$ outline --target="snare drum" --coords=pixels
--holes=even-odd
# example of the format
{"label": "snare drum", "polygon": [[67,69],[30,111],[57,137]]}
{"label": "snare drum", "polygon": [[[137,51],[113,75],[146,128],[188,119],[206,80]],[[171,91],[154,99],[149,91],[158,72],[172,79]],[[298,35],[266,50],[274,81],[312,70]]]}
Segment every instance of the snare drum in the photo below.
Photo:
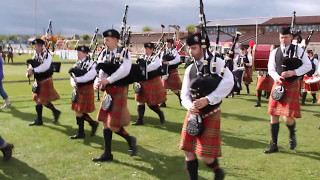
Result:
{"label": "snare drum", "polygon": [[270,52],[274,49],[274,45],[254,45],[253,50],[252,57],[253,55],[253,66],[255,71],[267,71],[268,69],[268,63]]}
{"label": "snare drum", "polygon": [[312,78],[307,78],[309,79],[305,80],[305,87],[307,91],[311,93],[315,93],[319,91],[320,89],[320,77],[310,77]]}

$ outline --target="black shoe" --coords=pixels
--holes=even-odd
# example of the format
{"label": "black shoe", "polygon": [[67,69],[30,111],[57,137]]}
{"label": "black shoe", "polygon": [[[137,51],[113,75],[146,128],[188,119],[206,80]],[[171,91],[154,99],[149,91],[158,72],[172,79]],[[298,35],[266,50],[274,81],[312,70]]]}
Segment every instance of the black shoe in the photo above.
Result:
{"label": "black shoe", "polygon": [[278,152],[278,148],[276,144],[272,142],[270,144],[270,148],[264,151],[265,154],[268,154]]}
{"label": "black shoe", "polygon": [[225,176],[225,173],[223,169],[221,168],[217,168],[219,169],[215,170],[214,174],[215,172],[215,175],[214,180],[223,180]]}
{"label": "black shoe", "polygon": [[256,102],[258,103],[254,106],[257,107],[261,107],[261,103],[260,102]]}
{"label": "black shoe", "polygon": [[320,129],[320,126],[318,126],[318,129]]}
{"label": "black shoe", "polygon": [[236,95],[240,95],[240,91],[239,90],[236,94]]}
{"label": "black shoe", "polygon": [[166,107],[166,103],[164,102],[160,104],[160,107]]}
{"label": "black shoe", "polygon": [[99,123],[95,121],[91,122],[90,123],[90,124],[92,128],[91,132],[91,136],[95,136],[97,129],[97,128],[99,125]]}
{"label": "black shoe", "polygon": [[165,121],[165,119],[163,111],[160,111],[159,118],[160,118],[160,122],[162,125]]}
{"label": "black shoe", "polygon": [[316,103],[316,99],[313,99],[312,102],[314,105]]}
{"label": "black shoe", "polygon": [[139,119],[135,122],[131,124],[133,125],[144,125],[143,120],[139,120]]}
{"label": "black shoe", "polygon": [[52,114],[54,114],[54,118],[53,123],[56,124],[57,123],[61,113],[61,111],[57,110]]}
{"label": "black shoe", "polygon": [[76,134],[78,135],[70,136],[70,139],[84,139],[85,138],[85,134]]}
{"label": "black shoe", "polygon": [[3,159],[4,161],[8,161],[12,156],[12,153],[14,146],[15,145],[7,143],[6,147],[2,148],[1,150],[3,153]]}
{"label": "black shoe", "polygon": [[289,140],[289,147],[291,150],[295,149],[296,145],[297,145],[296,141],[296,137],[294,136],[292,136]]}
{"label": "black shoe", "polygon": [[112,154],[106,155],[103,153],[100,157],[96,158],[92,158],[92,161],[95,162],[102,162],[113,161],[113,155]]}
{"label": "black shoe", "polygon": [[37,125],[38,126],[43,125],[43,121],[41,120],[36,119],[34,122],[29,124],[29,126],[32,126]]}
{"label": "black shoe", "polygon": [[131,146],[129,150],[130,154],[130,156],[135,156],[137,152],[136,141],[137,141],[135,137],[131,136],[131,140],[130,140],[131,142]]}

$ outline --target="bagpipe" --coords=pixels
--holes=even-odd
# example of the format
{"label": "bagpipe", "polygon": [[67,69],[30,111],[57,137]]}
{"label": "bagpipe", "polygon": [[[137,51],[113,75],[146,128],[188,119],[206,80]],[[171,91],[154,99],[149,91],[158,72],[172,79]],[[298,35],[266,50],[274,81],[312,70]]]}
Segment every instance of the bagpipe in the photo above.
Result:
{"label": "bagpipe", "polygon": [[[52,76],[54,72],[60,72],[61,64],[61,62],[52,62],[49,69],[46,72],[42,73],[35,73],[34,75],[37,80],[41,80],[46,78]],[[41,65],[42,64],[38,61],[34,59],[30,59],[26,60],[26,62],[27,66],[31,65],[33,69],[34,68],[35,68]],[[29,85],[30,83],[30,77],[28,77],[29,79]]]}
{"label": "bagpipe", "polygon": [[[297,54],[298,49],[298,45],[295,45],[291,44],[287,52],[285,52],[285,53],[282,66],[283,71],[294,70],[298,68],[303,65],[302,60],[301,60],[304,54],[308,44],[314,31],[315,30],[312,30],[307,38],[305,42],[305,46],[304,46],[302,54],[299,57]],[[296,13],[294,10],[291,25],[291,32],[293,36],[293,38],[297,38],[297,44],[300,44],[302,41],[301,30],[297,30],[295,29],[296,19]],[[301,77],[299,76],[292,76],[294,77],[285,78],[287,81],[292,82],[297,79]],[[312,71],[308,73],[313,75]]]}
{"label": "bagpipe", "polygon": [[[226,63],[222,70],[221,69],[221,74],[217,74],[216,70],[216,66],[217,56],[213,57],[213,56],[209,49],[209,40],[208,35],[206,29],[206,18],[205,18],[203,2],[204,1],[200,0],[200,7],[199,5],[200,12],[200,16],[199,14],[200,19],[201,41],[201,47],[203,51],[204,58],[203,71],[201,71],[198,69],[196,61],[194,60],[193,66],[191,69],[192,72],[192,68],[196,68],[197,76],[191,80],[190,85],[191,97],[193,101],[199,99],[208,95],[216,89],[221,81],[223,77],[226,67]],[[208,113],[221,104],[221,102],[214,105],[208,105],[200,110],[199,115],[190,114],[187,125],[187,133],[192,136],[196,136],[201,134],[204,127],[203,122],[201,116]],[[210,64],[213,58],[212,67],[212,71],[211,73]]]}
{"label": "bagpipe", "polygon": [[[38,80],[42,80],[52,76],[53,74],[53,72],[60,72],[61,62],[54,62],[52,63],[51,63],[50,67],[46,72],[40,73],[36,73],[34,74],[34,78]],[[33,67],[31,68],[35,68],[41,65],[42,64],[38,61],[34,59],[28,59],[27,61],[26,59],[27,68],[30,65]],[[39,87],[36,80],[32,86],[32,92],[34,93],[38,93],[39,91]],[[28,83],[30,86],[31,82],[30,77],[28,74]]]}
{"label": "bagpipe", "polygon": [[[128,56],[129,51],[128,49],[130,45],[130,39],[131,33],[129,30],[130,27],[126,27],[127,14],[128,10],[128,5],[126,5],[124,16],[123,15],[123,20],[120,34],[119,47],[117,48],[117,52],[115,57],[110,62],[98,63],[95,69],[99,72],[101,70],[109,76],[119,69],[124,59],[129,57]],[[126,86],[135,82],[144,81],[148,80],[161,75],[160,69],[158,68],[157,70],[147,73],[146,66],[147,66],[145,60],[141,59],[137,59],[137,64],[132,64],[129,74],[125,77],[113,83],[112,86]],[[104,51],[108,52],[108,49]],[[158,55],[160,54],[155,54]]]}

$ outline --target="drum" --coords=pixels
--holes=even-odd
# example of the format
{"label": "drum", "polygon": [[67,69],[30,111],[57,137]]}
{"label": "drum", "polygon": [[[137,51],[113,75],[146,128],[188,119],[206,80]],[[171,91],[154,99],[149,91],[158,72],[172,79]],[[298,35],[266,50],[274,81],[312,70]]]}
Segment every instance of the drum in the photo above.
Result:
{"label": "drum", "polygon": [[319,91],[320,89],[320,77],[310,77],[312,78],[308,78],[305,82],[305,87],[307,91],[311,93],[315,93]]}
{"label": "drum", "polygon": [[272,45],[254,45],[252,54],[253,58],[253,66],[255,71],[268,71],[268,62],[270,53],[274,48],[274,46]]}

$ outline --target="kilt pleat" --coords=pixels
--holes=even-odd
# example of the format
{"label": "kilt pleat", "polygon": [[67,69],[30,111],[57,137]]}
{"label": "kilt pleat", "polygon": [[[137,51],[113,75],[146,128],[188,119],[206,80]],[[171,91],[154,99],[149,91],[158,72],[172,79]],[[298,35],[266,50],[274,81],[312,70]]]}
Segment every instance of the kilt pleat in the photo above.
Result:
{"label": "kilt pleat", "polygon": [[270,92],[273,86],[274,81],[271,76],[268,75],[265,77],[261,75],[258,75],[257,85],[256,86],[256,90],[258,90]]}
{"label": "kilt pleat", "polygon": [[253,82],[252,77],[252,67],[245,67],[245,69],[243,77],[243,82],[246,84],[251,84],[249,83]]}
{"label": "kilt pleat", "polygon": [[[272,115],[286,116],[290,117],[301,118],[300,106],[299,101],[299,81],[297,80],[291,83],[286,81],[284,81],[284,89],[285,87],[284,97],[280,100],[282,101],[276,101],[272,98],[273,97],[269,98],[269,102],[268,113]],[[271,93],[274,89],[276,85],[276,83],[274,83]]]}
{"label": "kilt pleat", "polygon": [[39,92],[37,93],[33,93],[33,101],[35,101],[35,102],[43,105],[47,105],[48,103],[59,99],[60,97],[56,90],[55,89],[53,83],[52,77],[45,79],[41,81],[37,81],[38,86],[39,88]]}
{"label": "kilt pleat", "polygon": [[171,91],[180,90],[181,90],[182,84],[182,83],[179,76],[178,71],[178,69],[173,69],[168,72],[169,76],[167,80],[162,80],[163,85],[165,89],[170,89]]}
{"label": "kilt pleat", "polygon": [[222,156],[221,151],[221,143],[220,122],[220,108],[214,112],[207,115],[207,116],[203,117],[204,129],[201,135],[199,136],[191,136],[186,132],[188,119],[189,117],[189,113],[187,113],[187,114],[184,121],[181,133],[181,138],[180,142],[179,149],[190,152],[194,153],[201,156],[216,157],[220,157]]}
{"label": "kilt pleat", "polygon": [[119,87],[111,86],[106,88],[104,95],[105,96],[106,94],[110,94],[112,98],[112,105],[110,110],[106,111],[103,110],[101,106],[102,104],[102,100],[101,102],[98,114],[97,115],[97,120],[106,123],[108,127],[123,127],[129,125],[130,121],[130,115],[129,111],[127,107],[127,100],[128,90],[127,86],[123,87]]}
{"label": "kilt pleat", "polygon": [[86,84],[88,85],[84,85],[77,88],[79,89],[77,90],[79,94],[78,98],[76,102],[72,102],[72,106],[71,109],[76,112],[79,113],[90,113],[94,111],[95,110],[94,99],[94,93],[93,84]]}
{"label": "kilt pleat", "polygon": [[156,77],[147,81],[141,82],[140,83],[143,89],[141,94],[136,94],[135,96],[135,100],[140,103],[146,103],[151,106],[154,105],[160,104],[166,101],[166,91],[161,81],[160,77]]}

